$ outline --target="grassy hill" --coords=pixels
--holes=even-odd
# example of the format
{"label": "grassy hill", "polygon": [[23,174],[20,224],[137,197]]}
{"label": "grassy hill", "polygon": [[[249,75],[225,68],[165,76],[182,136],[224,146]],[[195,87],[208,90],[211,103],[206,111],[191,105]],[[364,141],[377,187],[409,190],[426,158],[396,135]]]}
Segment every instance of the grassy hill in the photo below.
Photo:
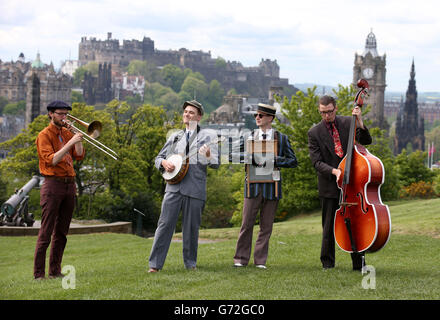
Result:
{"label": "grassy hill", "polygon": [[392,217],[392,235],[388,244],[379,252],[365,255],[367,264],[375,268],[376,289],[363,289],[362,282],[365,276],[358,272],[351,271],[351,261],[348,254],[336,248],[336,268],[323,272],[319,259],[321,235],[321,218],[319,212],[275,224],[271,240],[267,270],[260,270],[251,265],[240,269],[232,267],[238,228],[201,230],[198,258],[198,269],[194,271],[185,270],[183,266],[181,241],[173,241],[163,270],[156,274],[147,274],[148,258],[153,240],[126,234],[94,234],[69,236],[62,266],[70,265],[74,267],[76,279],[75,289],[63,289],[61,279],[34,281],[32,276],[33,260],[36,237],[0,237],[0,300],[21,299],[47,299],[51,300],[106,299],[227,300],[345,299],[366,300],[409,299],[440,299],[440,199],[404,201],[389,203]]}

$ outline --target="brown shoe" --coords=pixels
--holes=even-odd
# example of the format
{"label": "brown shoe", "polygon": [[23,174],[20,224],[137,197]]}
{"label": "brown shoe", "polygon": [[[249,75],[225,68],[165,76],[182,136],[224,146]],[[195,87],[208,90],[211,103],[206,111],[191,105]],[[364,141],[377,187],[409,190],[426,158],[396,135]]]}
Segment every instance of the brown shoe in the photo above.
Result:
{"label": "brown shoe", "polygon": [[148,271],[148,273],[155,273],[159,272],[159,269],[154,268],[150,268]]}
{"label": "brown shoe", "polygon": [[34,280],[36,281],[40,281],[45,280],[45,276],[38,276],[40,277],[35,277]]}
{"label": "brown shoe", "polygon": [[49,278],[52,279],[59,278],[63,278],[65,275],[61,273],[54,275],[49,275]]}

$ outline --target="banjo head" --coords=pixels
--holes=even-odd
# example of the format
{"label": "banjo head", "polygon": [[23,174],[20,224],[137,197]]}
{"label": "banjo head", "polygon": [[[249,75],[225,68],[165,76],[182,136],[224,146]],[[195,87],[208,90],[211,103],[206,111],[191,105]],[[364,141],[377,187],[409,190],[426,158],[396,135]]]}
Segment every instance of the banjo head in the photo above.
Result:
{"label": "banjo head", "polygon": [[165,180],[170,180],[174,178],[179,172],[182,166],[183,162],[183,157],[179,154],[174,154],[167,158],[167,161],[170,161],[175,167],[175,169],[171,172],[165,171],[162,175]]}

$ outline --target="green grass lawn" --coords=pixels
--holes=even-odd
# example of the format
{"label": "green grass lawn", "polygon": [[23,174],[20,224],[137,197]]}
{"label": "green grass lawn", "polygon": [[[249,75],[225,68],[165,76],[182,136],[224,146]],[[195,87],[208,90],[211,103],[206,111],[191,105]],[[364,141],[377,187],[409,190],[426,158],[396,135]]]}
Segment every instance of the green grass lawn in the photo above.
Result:
{"label": "green grass lawn", "polygon": [[336,248],[336,268],[323,272],[319,259],[321,236],[321,218],[319,213],[297,217],[287,221],[275,224],[271,240],[267,270],[260,270],[251,265],[239,269],[232,267],[238,228],[201,230],[199,237],[216,241],[205,241],[199,245],[197,271],[187,271],[183,266],[181,242],[173,242],[163,270],[155,274],[148,274],[148,257],[153,240],[126,234],[96,234],[68,236],[68,241],[63,260],[63,266],[70,265],[75,268],[76,284],[75,289],[63,289],[61,278],[34,282],[32,272],[36,237],[0,237],[0,300],[19,299],[47,299],[51,300],[74,299],[129,299],[198,300],[202,299],[225,300],[347,299],[363,300],[404,299],[440,299],[440,199],[432,200],[402,201],[390,204],[393,231],[390,241],[381,251],[366,255],[366,264],[374,266],[376,289],[363,289],[362,280],[372,274],[363,275],[351,270],[351,260],[348,254]]}

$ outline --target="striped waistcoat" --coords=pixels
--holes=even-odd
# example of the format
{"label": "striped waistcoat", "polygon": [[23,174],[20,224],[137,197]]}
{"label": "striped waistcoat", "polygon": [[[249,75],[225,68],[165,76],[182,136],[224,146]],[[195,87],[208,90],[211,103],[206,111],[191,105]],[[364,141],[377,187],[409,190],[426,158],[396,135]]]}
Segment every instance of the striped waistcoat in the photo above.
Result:
{"label": "striped waistcoat", "polygon": [[[257,197],[261,191],[263,198],[270,200],[278,200],[282,198],[281,177],[281,172],[279,181],[270,182],[264,183],[250,183],[249,194],[248,196],[248,184],[245,178],[244,185],[244,198],[252,198]],[[297,167],[297,160],[293,150],[292,149],[287,136],[279,132],[274,130],[274,137],[271,137],[277,140],[277,148],[278,150],[277,155],[275,158],[275,168],[285,167],[292,168]],[[277,190],[277,196],[276,193],[276,188]]]}

